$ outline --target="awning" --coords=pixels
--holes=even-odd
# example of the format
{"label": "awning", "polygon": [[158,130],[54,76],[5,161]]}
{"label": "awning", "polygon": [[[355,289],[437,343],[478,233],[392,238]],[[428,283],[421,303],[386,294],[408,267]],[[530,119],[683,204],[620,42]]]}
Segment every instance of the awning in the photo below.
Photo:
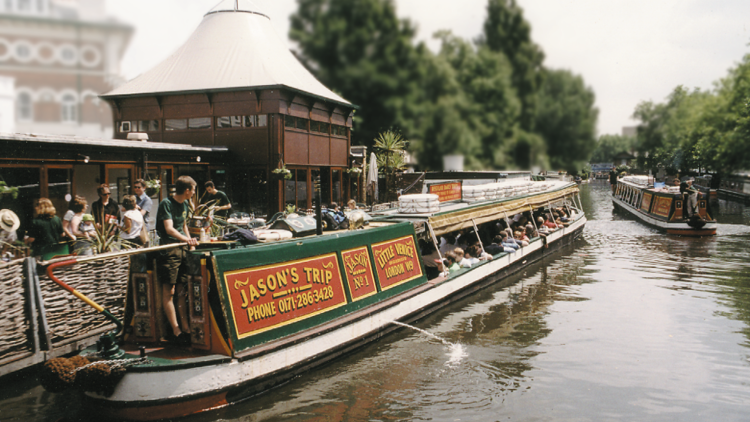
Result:
{"label": "awning", "polygon": [[472,219],[477,225],[505,218],[521,212],[528,211],[532,208],[536,209],[577,194],[579,190],[577,184],[572,183],[555,191],[542,194],[535,194],[504,202],[496,203],[469,208],[460,211],[447,213],[430,217],[428,221],[437,236],[467,228],[473,228]]}

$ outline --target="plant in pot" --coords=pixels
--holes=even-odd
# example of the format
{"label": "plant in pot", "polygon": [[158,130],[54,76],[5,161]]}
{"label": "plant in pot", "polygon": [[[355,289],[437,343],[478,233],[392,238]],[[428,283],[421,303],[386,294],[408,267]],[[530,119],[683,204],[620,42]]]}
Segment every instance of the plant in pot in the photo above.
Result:
{"label": "plant in pot", "polygon": [[18,187],[11,187],[7,185],[5,181],[0,180],[0,199],[16,199],[18,196]]}
{"label": "plant in pot", "polygon": [[158,179],[152,179],[145,181],[145,191],[148,196],[153,196],[159,193],[161,185],[160,184],[160,180]]}

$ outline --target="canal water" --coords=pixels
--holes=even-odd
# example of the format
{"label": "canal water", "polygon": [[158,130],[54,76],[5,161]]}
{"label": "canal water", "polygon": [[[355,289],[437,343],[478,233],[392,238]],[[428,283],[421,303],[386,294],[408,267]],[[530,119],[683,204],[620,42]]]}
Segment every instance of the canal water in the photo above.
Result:
{"label": "canal water", "polygon": [[[486,289],[413,324],[421,331],[405,327],[329,365],[307,373],[267,393],[219,411],[184,419],[180,422],[231,421],[607,421],[748,421],[750,394],[750,209],[723,201],[716,211],[720,223],[717,237],[692,239],[667,236],[613,211],[608,184],[594,183],[582,186],[582,199],[589,221],[580,240],[573,246],[515,275],[513,287]],[[0,386],[0,421],[85,421],[85,412],[72,397],[46,394],[30,376],[20,376]]]}

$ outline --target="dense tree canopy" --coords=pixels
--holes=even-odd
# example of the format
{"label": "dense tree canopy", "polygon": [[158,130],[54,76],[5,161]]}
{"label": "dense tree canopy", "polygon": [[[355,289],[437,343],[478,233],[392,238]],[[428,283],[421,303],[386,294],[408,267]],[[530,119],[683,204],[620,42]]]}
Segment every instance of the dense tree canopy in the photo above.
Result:
{"label": "dense tree canopy", "polygon": [[[415,29],[409,21],[398,19],[393,0],[298,0],[299,9],[292,17],[290,36],[299,46],[298,57],[325,84],[358,106],[352,143],[371,146],[378,133],[393,129],[410,140],[409,150],[414,153],[423,169],[441,169],[443,155],[463,153],[467,169],[548,167],[550,162],[565,169],[572,156],[576,165],[588,157],[595,147],[593,135],[597,114],[593,106],[593,95],[580,78],[568,72],[545,71],[542,65],[544,54],[531,39],[531,28],[514,0],[488,0],[487,15],[483,33],[476,43],[464,40],[444,30],[436,34],[441,42],[440,52],[432,53],[423,44],[415,42]],[[546,73],[555,76],[548,86],[543,83]],[[566,107],[557,107],[549,102],[566,102]],[[564,154],[558,159],[547,154]],[[565,134],[555,132],[564,126]]]}
{"label": "dense tree canopy", "polygon": [[601,135],[597,141],[597,146],[588,162],[595,163],[612,163],[615,156],[621,153],[628,153],[635,149],[636,143],[636,138],[619,135]]}
{"label": "dense tree canopy", "polygon": [[538,110],[536,127],[537,131],[547,142],[547,151],[553,169],[564,169],[572,173],[582,168],[589,160],[589,155],[596,147],[596,124],[599,111],[594,107],[595,97],[593,90],[585,86],[583,79],[567,70],[545,70],[545,78],[539,94],[540,101]]}
{"label": "dense tree canopy", "polygon": [[641,169],[655,171],[663,167],[669,172],[697,172],[730,173],[737,170],[750,168],[749,136],[750,132],[750,55],[746,55],[740,63],[730,71],[728,76],[718,81],[713,91],[696,90],[690,91],[681,86],[676,87],[663,103],[644,102],[638,105],[633,117],[639,120],[637,147],[639,154],[638,164]]}

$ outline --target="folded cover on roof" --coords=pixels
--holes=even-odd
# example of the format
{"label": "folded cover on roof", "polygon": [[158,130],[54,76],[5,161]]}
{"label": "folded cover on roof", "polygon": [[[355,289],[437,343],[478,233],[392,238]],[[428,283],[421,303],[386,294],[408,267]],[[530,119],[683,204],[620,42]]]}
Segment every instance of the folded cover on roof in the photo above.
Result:
{"label": "folded cover on roof", "polygon": [[156,93],[182,93],[200,91],[285,87],[311,94],[316,97],[346,105],[350,103],[324,86],[296,59],[276,32],[267,16],[249,8],[253,3],[240,1],[240,5],[246,9],[232,10],[234,1],[224,1],[209,12],[187,41],[174,53],[154,68],[106,94],[102,97],[138,96]]}

